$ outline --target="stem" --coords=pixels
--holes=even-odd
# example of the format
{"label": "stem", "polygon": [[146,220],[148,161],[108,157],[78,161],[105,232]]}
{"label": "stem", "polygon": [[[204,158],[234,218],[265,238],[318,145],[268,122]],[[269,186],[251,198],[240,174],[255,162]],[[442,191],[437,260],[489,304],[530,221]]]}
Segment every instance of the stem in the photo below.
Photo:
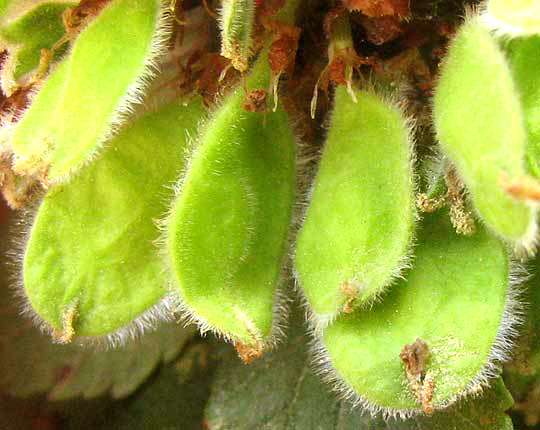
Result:
{"label": "stem", "polygon": [[296,22],[296,18],[297,12],[299,7],[303,0],[285,0],[285,4],[279,11],[276,15],[276,19],[282,23],[288,25],[292,25]]}
{"label": "stem", "polygon": [[[269,88],[271,83],[272,75],[268,62],[268,57],[271,46],[275,39],[276,38],[268,38],[255,63],[250,74],[246,81],[246,87],[251,88]],[[302,0],[286,0],[284,5],[275,16],[275,20],[284,26],[290,26],[294,25],[298,8]]]}

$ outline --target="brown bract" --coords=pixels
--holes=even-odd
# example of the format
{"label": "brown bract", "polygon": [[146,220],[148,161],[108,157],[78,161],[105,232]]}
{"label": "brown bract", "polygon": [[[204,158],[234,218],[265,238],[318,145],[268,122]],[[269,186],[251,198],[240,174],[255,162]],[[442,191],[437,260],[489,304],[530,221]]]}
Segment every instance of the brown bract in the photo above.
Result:
{"label": "brown bract", "polygon": [[269,64],[273,75],[276,76],[294,67],[296,52],[298,48],[298,42],[301,32],[300,28],[292,26],[281,25],[277,27],[278,35],[277,39],[271,45],[268,57]]}
{"label": "brown bract", "polygon": [[410,17],[410,0],[343,0],[343,4],[348,10],[361,12],[367,16],[372,17],[392,16],[393,15],[402,18]]}
{"label": "brown bract", "polygon": [[403,29],[401,26],[399,18],[395,16],[371,17],[363,16],[361,20],[362,25],[366,33],[367,40],[375,45],[381,45],[395,39],[403,33]]}
{"label": "brown bract", "polygon": [[256,89],[258,90],[253,90],[249,92],[246,96],[244,103],[244,109],[249,112],[260,112],[258,113],[266,112],[267,108],[267,91],[260,89]]}
{"label": "brown bract", "polygon": [[237,73],[234,68],[230,67],[230,63],[229,60],[217,53],[210,53],[205,55],[204,61],[202,63],[205,65],[202,73],[196,82],[196,88],[198,92],[202,97],[206,106],[212,106],[216,101],[216,97],[222,92],[223,88],[232,84],[237,79]]}
{"label": "brown bract", "polygon": [[67,31],[70,36],[77,35],[88,23],[92,19],[96,17],[99,13],[111,0],[82,0],[77,7],[66,9],[62,16],[64,25]]}

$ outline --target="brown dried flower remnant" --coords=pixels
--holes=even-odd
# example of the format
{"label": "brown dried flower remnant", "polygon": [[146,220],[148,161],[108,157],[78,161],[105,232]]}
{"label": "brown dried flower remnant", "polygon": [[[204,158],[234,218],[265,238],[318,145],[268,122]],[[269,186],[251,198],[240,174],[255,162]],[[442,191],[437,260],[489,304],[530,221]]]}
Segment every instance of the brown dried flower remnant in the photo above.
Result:
{"label": "brown dried flower remnant", "polygon": [[277,37],[271,45],[268,56],[268,60],[272,74],[271,83],[271,88],[273,95],[274,102],[273,111],[277,110],[278,98],[278,85],[280,77],[283,73],[287,73],[291,74],[294,67],[301,29],[297,27],[289,25],[285,25],[276,21],[270,20],[263,20],[263,25],[269,30],[277,33]]}
{"label": "brown dried flower remnant", "polygon": [[294,66],[295,58],[301,31],[298,27],[284,25],[280,24],[281,25],[273,25],[274,29],[277,30],[279,35],[276,40],[272,43],[268,57],[269,64],[273,75],[280,75],[285,71]]}
{"label": "brown dried flower remnant", "polygon": [[446,169],[445,179],[448,189],[447,196],[446,196],[450,209],[450,219],[457,233],[465,235],[472,235],[476,230],[474,220],[471,213],[466,210],[464,197],[465,189],[454,167],[450,166]]}
{"label": "brown dried flower remnant", "polygon": [[15,210],[24,208],[33,200],[35,196],[39,194],[42,188],[39,183],[30,177],[20,176],[15,174],[11,170],[0,165],[0,192],[10,208]]}
{"label": "brown dried flower remnant", "polygon": [[69,344],[73,339],[75,335],[74,323],[78,313],[79,302],[76,298],[64,311],[62,319],[62,325],[63,323],[62,331],[53,333],[53,339],[56,343],[63,344]]}
{"label": "brown dried flower remnant", "polygon": [[445,206],[446,202],[446,196],[442,196],[433,198],[431,198],[425,193],[418,193],[416,200],[416,204],[419,209],[423,212],[427,213],[431,213]]}
{"label": "brown dried flower remnant", "polygon": [[267,111],[267,91],[260,89],[256,89],[258,90],[253,90],[248,93],[245,100],[244,105],[244,109],[249,112],[258,112],[262,113]]}
{"label": "brown dried flower remnant", "polygon": [[359,287],[355,283],[351,282],[344,282],[341,286],[341,292],[347,296],[347,300],[343,307],[343,312],[347,313],[351,313],[354,309],[353,308],[353,304],[358,295]]}
{"label": "brown dried flower remnant", "polygon": [[362,58],[358,56],[355,50],[347,11],[342,8],[339,8],[329,11],[324,20],[324,26],[325,34],[330,41],[328,47],[328,64],[322,71],[315,85],[313,96],[311,102],[311,117],[315,118],[319,88],[326,92],[330,82],[339,85],[345,85],[353,101],[356,103],[356,97],[352,88],[353,72],[363,64],[368,64],[372,61],[368,58]]}
{"label": "brown dried flower remnant", "polygon": [[445,173],[444,178],[447,189],[446,193],[442,196],[431,197],[424,193],[418,194],[416,200],[417,207],[424,212],[431,213],[445,206],[449,207],[449,215],[452,224],[458,234],[471,235],[475,233],[476,229],[474,219],[471,212],[466,210],[465,199],[465,188],[458,176],[457,172],[453,166],[449,164],[445,168]]}
{"label": "brown dried flower remnant", "polygon": [[203,98],[205,105],[209,107],[216,103],[217,99],[216,95],[221,94],[224,90],[226,88],[234,82],[237,77],[232,67],[227,67],[231,64],[226,58],[214,53],[206,54],[202,62],[204,66],[200,75],[195,84],[198,92]]}
{"label": "brown dried flower remnant", "polygon": [[502,187],[513,197],[519,200],[528,200],[537,202],[540,201],[540,182],[530,177],[525,176],[521,177],[510,177],[506,172],[502,172],[499,177],[499,181]]}
{"label": "brown dried flower remnant", "polygon": [[63,15],[63,22],[66,29],[71,37],[77,35],[88,23],[92,19],[98,15],[101,11],[111,0],[83,0],[75,7],[66,9]]}
{"label": "brown dried flower remnant", "polygon": [[415,342],[411,344],[405,345],[400,353],[400,357],[405,365],[405,372],[410,388],[422,406],[424,412],[429,415],[433,413],[433,409],[432,400],[435,387],[435,382],[429,374],[426,375],[425,367],[430,355],[429,347],[422,339],[417,338]]}
{"label": "brown dried flower remnant", "polygon": [[258,343],[255,346],[251,345],[247,345],[238,341],[233,344],[240,358],[244,364],[250,364],[259,358],[263,355],[263,349],[262,344]]}
{"label": "brown dried flower remnant", "polygon": [[0,193],[8,204],[11,209],[21,209],[28,205],[43,189],[39,181],[32,177],[21,175],[17,175],[12,168],[12,155],[8,150],[4,151],[0,150]]}

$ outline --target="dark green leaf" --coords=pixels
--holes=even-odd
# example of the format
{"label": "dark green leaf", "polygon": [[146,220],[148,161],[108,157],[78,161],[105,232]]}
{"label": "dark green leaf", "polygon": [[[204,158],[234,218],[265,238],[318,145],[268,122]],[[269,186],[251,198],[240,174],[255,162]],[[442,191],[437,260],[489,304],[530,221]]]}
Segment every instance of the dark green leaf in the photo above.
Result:
{"label": "dark green leaf", "polygon": [[540,315],[537,311],[540,307],[540,257],[537,256],[530,268],[533,276],[528,283],[528,287],[523,296],[523,301],[528,304],[525,322],[519,342],[514,353],[514,360],[505,367],[504,379],[516,401],[513,409],[523,415],[524,421],[531,426],[537,426],[540,422]]}
{"label": "dark green leaf", "polygon": [[154,332],[146,333],[138,342],[130,342],[123,348],[112,350],[105,350],[75,345],[58,345],[52,343],[50,337],[43,335],[28,321],[19,316],[17,307],[13,303],[12,295],[2,284],[0,279],[0,370],[0,387],[6,392],[15,396],[28,396],[33,394],[47,392],[50,399],[57,400],[80,396],[90,398],[109,392],[116,398],[124,397],[132,393],[152,372],[162,360],[169,361],[176,357],[182,346],[194,335],[194,329],[175,324],[163,324]]}

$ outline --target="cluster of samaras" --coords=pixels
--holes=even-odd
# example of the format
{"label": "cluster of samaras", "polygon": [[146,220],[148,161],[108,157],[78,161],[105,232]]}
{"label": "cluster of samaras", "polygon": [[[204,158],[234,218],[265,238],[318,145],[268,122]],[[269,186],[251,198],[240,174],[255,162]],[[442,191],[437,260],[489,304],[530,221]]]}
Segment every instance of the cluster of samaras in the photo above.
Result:
{"label": "cluster of samaras", "polygon": [[[0,2],[0,36],[5,49],[1,83],[5,94],[0,152],[0,186],[11,206],[24,207],[40,186],[45,192],[29,226],[21,263],[21,289],[29,314],[59,342],[104,338],[116,344],[163,319],[176,319],[179,314],[233,343],[244,362],[257,358],[279,338],[286,311],[286,281],[291,267],[313,331],[315,366],[349,396],[373,412],[404,416],[440,409],[487,384],[507,357],[518,316],[514,261],[534,256],[537,239],[540,163],[540,19],[540,7],[530,2],[490,1],[481,13],[471,13],[452,39],[433,96],[433,121],[439,153],[421,159],[414,153],[413,120],[406,115],[391,82],[361,79],[361,66],[370,60],[355,53],[348,10],[358,10],[368,17],[401,20],[409,11],[406,3],[391,0],[351,1],[329,12],[324,27],[329,39],[328,64],[316,83],[310,111],[316,116],[318,89],[335,88],[324,144],[314,174],[305,168],[312,164],[289,118],[298,119],[279,96],[279,80],[293,69],[301,31],[295,24],[301,1],[261,2],[250,0],[223,0],[220,21],[222,58],[208,64],[200,94],[162,95],[172,73],[162,58],[184,45],[171,45],[171,33],[195,44],[188,17],[174,2],[155,0],[114,0],[71,2]],[[244,75],[207,114],[208,92],[233,72],[229,65]],[[132,108],[142,100],[146,108]]]}

